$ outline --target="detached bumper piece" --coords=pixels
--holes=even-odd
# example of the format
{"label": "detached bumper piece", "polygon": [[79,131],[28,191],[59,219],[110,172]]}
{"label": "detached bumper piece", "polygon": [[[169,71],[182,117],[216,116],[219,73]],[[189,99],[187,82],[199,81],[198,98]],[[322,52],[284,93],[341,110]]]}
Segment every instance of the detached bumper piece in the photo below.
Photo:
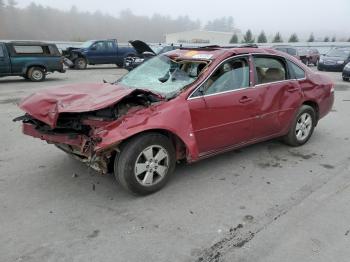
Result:
{"label": "detached bumper piece", "polygon": [[75,134],[48,134],[38,131],[34,125],[29,123],[23,123],[23,133],[30,136],[41,139],[45,141],[50,144],[54,144],[60,149],[68,154],[74,158],[84,163],[88,166],[100,173],[104,174],[108,173],[108,166],[109,160],[112,155],[112,152],[110,152],[99,155],[93,152],[93,148],[94,144],[90,139],[83,135]]}

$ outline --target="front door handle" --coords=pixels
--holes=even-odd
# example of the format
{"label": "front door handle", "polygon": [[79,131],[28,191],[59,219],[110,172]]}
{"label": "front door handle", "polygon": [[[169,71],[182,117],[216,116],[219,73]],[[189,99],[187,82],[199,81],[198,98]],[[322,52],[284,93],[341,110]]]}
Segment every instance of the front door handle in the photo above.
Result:
{"label": "front door handle", "polygon": [[247,103],[252,101],[253,99],[246,96],[244,96],[238,101],[241,103]]}

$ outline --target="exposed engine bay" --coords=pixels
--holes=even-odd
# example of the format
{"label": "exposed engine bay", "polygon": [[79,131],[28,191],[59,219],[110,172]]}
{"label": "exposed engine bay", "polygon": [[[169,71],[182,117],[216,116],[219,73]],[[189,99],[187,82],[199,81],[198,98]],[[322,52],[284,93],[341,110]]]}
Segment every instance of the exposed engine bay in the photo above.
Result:
{"label": "exposed engine bay", "polygon": [[127,96],[117,103],[109,107],[94,111],[75,113],[61,113],[58,117],[56,125],[54,129],[47,124],[35,118],[28,114],[14,119],[14,121],[23,121],[23,123],[27,123],[35,125],[36,129],[41,132],[47,134],[70,134],[72,135],[77,134],[89,136],[91,129],[107,124],[109,122],[114,121],[127,114],[130,109],[137,110],[149,106],[153,103],[159,102],[160,98],[148,93],[136,92],[128,96]]}

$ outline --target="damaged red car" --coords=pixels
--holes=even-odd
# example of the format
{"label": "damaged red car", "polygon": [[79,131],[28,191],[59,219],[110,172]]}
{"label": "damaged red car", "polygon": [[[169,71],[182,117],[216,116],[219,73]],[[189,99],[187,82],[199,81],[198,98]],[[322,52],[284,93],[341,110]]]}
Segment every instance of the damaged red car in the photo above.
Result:
{"label": "damaged red car", "polygon": [[23,133],[46,141],[87,164],[102,173],[113,172],[122,186],[134,193],[143,195],[157,191],[166,184],[174,170],[177,161],[184,160],[190,163],[227,151],[269,139],[282,137],[285,142],[292,146],[300,146],[308,141],[319,120],[331,110],[334,98],[334,85],[330,79],[323,75],[313,72],[299,61],[289,55],[275,50],[252,47],[225,48],[212,46],[208,47],[176,50],[154,57],[141,65],[114,83],[88,84],[71,85],[39,92],[24,99],[19,106],[26,114],[14,120],[23,121]]}

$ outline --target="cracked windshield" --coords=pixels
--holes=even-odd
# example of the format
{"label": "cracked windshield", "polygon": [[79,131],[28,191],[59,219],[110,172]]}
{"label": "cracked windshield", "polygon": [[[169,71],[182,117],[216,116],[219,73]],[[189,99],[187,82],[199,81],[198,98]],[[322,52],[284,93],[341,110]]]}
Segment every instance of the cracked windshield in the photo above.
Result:
{"label": "cracked windshield", "polygon": [[136,88],[147,89],[160,94],[168,98],[178,93],[181,89],[195,81],[200,73],[206,65],[206,63],[197,61],[180,61],[178,62],[171,59],[168,56],[162,55],[149,60],[133,70],[122,78],[119,83],[132,88]]}

